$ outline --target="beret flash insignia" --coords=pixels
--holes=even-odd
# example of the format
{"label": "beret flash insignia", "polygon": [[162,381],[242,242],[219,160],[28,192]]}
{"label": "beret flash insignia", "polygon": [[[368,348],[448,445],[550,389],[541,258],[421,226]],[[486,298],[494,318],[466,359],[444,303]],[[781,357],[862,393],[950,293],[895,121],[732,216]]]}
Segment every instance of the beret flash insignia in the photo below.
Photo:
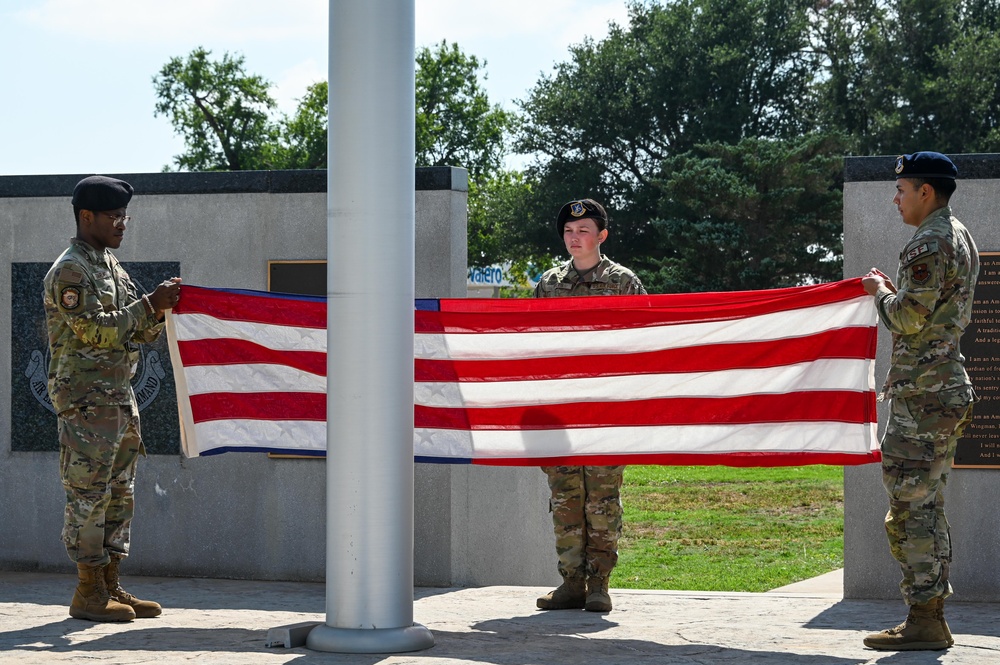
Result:
{"label": "beret flash insignia", "polygon": [[898,174],[902,173],[904,166],[904,156],[900,155],[902,156],[897,157],[895,165],[895,173]]}
{"label": "beret flash insignia", "polygon": [[80,293],[78,288],[72,287],[65,287],[61,293],[60,302],[65,309],[74,309],[79,305],[80,299]]}
{"label": "beret flash insignia", "polygon": [[579,201],[575,201],[570,203],[570,213],[575,217],[581,217],[586,213],[586,209],[583,203]]}

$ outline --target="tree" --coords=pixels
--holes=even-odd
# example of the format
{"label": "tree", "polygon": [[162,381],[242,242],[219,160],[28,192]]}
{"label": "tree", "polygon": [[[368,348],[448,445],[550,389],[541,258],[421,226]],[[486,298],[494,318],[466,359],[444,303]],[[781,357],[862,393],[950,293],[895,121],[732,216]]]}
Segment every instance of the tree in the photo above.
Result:
{"label": "tree", "polygon": [[211,51],[198,47],[185,59],[173,57],[153,79],[158,100],[154,115],[165,115],[169,117],[177,133],[184,137],[187,152],[173,158],[178,168],[196,171],[213,170],[246,170],[271,168],[269,160],[279,132],[268,115],[276,105],[269,93],[270,83],[261,77],[247,74],[244,69],[244,57],[224,54],[221,61],[210,60]]}
{"label": "tree", "polygon": [[[292,117],[271,118],[275,104],[269,93],[270,83],[258,76],[247,74],[243,57],[226,54],[217,62],[205,48],[197,48],[186,58],[172,58],[153,79],[157,95],[156,115],[166,115],[185,142],[185,152],[173,159],[180,170],[314,169],[327,167],[328,123],[328,83],[319,81],[308,88]],[[416,55],[416,162],[418,166],[461,166],[469,170],[470,229],[469,265],[482,266],[504,261],[504,257],[496,253],[501,247],[502,225],[510,221],[502,216],[509,208],[484,205],[486,200],[517,199],[514,193],[527,187],[518,174],[501,169],[515,116],[490,102],[480,80],[485,78],[485,63],[462,52],[456,44],[441,43],[432,48],[420,48]]]}
{"label": "tree", "polygon": [[635,3],[629,6],[629,27],[611,25],[608,37],[598,43],[588,39],[570,49],[571,58],[538,82],[522,105],[525,121],[516,141],[517,151],[537,155],[527,174],[534,185],[525,215],[532,223],[524,232],[556,254],[563,253],[557,236],[550,231],[553,203],[589,195],[605,203],[612,218],[608,254],[644,274],[658,270],[664,260],[675,258],[656,219],[671,203],[671,190],[662,187],[678,164],[672,158],[708,144],[733,145],[748,137],[789,139],[812,129],[817,113],[813,91],[816,55],[810,45],[811,0],[679,0],[666,5]]}
{"label": "tree", "polygon": [[672,292],[744,290],[790,286],[842,278],[842,236],[841,189],[832,186],[841,172],[844,139],[818,134],[792,139],[745,138],[736,144],[709,143],[667,160],[664,179],[656,184],[664,194],[655,224],[669,253],[646,278],[648,289]]}
{"label": "tree", "polygon": [[506,154],[506,138],[514,117],[497,105],[491,105],[480,83],[480,76],[485,79],[485,61],[481,64],[475,56],[464,54],[457,45],[443,42],[432,48],[420,47],[416,55],[415,93],[416,111],[415,129],[416,139],[416,162],[418,166],[459,166],[467,169],[472,180],[477,181],[500,169]]}
{"label": "tree", "polygon": [[1000,3],[996,0],[856,0],[819,4],[814,20],[814,40],[823,74],[817,86],[823,126],[852,136],[852,152],[859,154],[896,154],[929,148],[950,153],[996,151],[1000,146]]}
{"label": "tree", "polygon": [[309,86],[305,96],[301,99],[294,115],[290,118],[284,118],[280,125],[280,141],[272,160],[273,168],[288,169],[319,169],[326,168],[328,161],[328,82],[319,82]]}

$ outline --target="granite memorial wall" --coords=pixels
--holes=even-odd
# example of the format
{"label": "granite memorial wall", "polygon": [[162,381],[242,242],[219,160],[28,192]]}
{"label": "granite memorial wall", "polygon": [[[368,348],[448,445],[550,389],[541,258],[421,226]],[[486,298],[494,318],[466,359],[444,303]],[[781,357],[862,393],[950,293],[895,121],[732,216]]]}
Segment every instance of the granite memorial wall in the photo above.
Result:
{"label": "granite memorial wall", "polygon": [[[321,581],[325,573],[325,512],[326,462],[319,459],[274,458],[264,454],[238,453],[190,459],[181,456],[172,370],[163,339],[145,348],[133,385],[141,408],[143,435],[150,455],[139,464],[129,574]],[[284,171],[276,172],[116,174],[130,182],[137,191],[128,208],[133,221],[116,256],[146,291],[166,277],[180,275],[187,284],[215,287],[298,291],[324,284],[327,212],[325,171]],[[0,350],[0,569],[73,572],[60,539],[64,498],[57,471],[56,421],[46,394],[47,349],[40,280],[75,232],[70,197],[82,175],[0,176],[0,335],[6,342]],[[441,465],[415,465],[414,579],[421,585],[549,584],[556,575],[544,475],[536,468],[515,469]],[[416,169],[415,287],[417,297],[464,297],[466,292],[467,176],[465,170],[442,167]]]}

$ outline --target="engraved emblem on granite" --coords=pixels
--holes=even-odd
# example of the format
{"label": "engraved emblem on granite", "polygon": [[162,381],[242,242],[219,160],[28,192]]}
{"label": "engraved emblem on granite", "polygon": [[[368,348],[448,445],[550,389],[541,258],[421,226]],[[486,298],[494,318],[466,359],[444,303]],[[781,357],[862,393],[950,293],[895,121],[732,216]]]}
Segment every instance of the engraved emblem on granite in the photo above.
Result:
{"label": "engraved emblem on granite", "polygon": [[[159,353],[155,350],[148,352],[140,346],[140,359],[138,365],[137,378],[133,378],[132,385],[140,412],[146,409],[158,395],[166,373],[162,365]],[[47,373],[49,362],[49,354],[47,350],[43,351],[37,349],[32,351],[23,375],[28,379],[29,389],[34,398],[50,412],[55,413],[47,388]]]}
{"label": "engraved emblem on granite", "polygon": [[[51,263],[15,262],[11,264],[11,450],[45,452],[58,451],[56,419],[47,388],[49,357],[44,310],[42,304],[42,280]],[[164,334],[153,344],[138,345],[139,355],[135,373],[131,382],[138,407],[142,413],[142,428],[144,443],[149,454],[178,454],[180,441],[173,375]],[[143,284],[153,284],[180,273],[180,265],[175,262],[129,262],[124,265],[140,292],[148,292]]]}

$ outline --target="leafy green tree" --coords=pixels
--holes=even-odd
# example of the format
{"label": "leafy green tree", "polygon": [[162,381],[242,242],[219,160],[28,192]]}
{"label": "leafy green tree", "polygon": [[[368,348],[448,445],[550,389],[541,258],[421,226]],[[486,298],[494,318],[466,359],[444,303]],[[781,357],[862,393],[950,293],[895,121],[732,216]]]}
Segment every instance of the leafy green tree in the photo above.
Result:
{"label": "leafy green tree", "polygon": [[272,160],[273,168],[288,169],[325,169],[328,162],[328,85],[325,81],[310,85],[291,118],[284,118],[280,125],[280,140]]}
{"label": "leafy green tree", "polygon": [[[505,262],[515,256],[510,243],[510,228],[516,228],[517,221],[513,216],[528,187],[521,174],[503,169],[509,133],[516,120],[515,116],[490,102],[481,82],[486,79],[485,64],[474,56],[463,53],[457,45],[443,42],[432,47],[419,48],[416,55],[416,162],[418,166],[460,166],[469,170],[468,217],[468,261],[470,266],[482,267]],[[520,268],[528,261],[523,254],[515,258]]]}
{"label": "leafy green tree", "polygon": [[817,56],[811,46],[811,0],[679,0],[668,4],[634,3],[629,6],[629,26],[612,25],[604,41],[587,40],[570,49],[570,60],[539,81],[522,104],[525,122],[515,141],[518,152],[538,155],[527,174],[534,183],[525,216],[531,223],[524,229],[525,241],[535,239],[555,255],[564,253],[557,236],[550,230],[555,210],[564,201],[589,195],[605,203],[611,217],[607,254],[646,275],[658,269],[662,261],[675,257],[655,220],[670,203],[670,192],[661,186],[678,166],[672,159],[707,144],[735,144],[747,137],[782,139],[799,136],[812,128],[817,113],[813,91]]}
{"label": "leafy green tree", "polygon": [[814,20],[814,45],[820,58],[821,77],[817,86],[821,125],[851,136],[854,154],[895,154],[930,148],[951,153],[995,151],[1000,148],[1000,3],[996,0],[856,0],[819,4]]}
{"label": "leafy green tree", "polygon": [[854,0],[850,2],[829,2],[819,5],[813,23],[813,37],[818,69],[821,74],[814,90],[819,99],[817,117],[820,126],[845,133],[853,139],[853,148],[865,154],[870,148],[862,137],[883,134],[898,120],[893,116],[896,96],[893,91],[898,82],[893,63],[896,56],[891,49],[889,11],[885,0]]}
{"label": "leafy green tree", "polygon": [[[221,60],[212,60],[210,51],[198,47],[186,58],[172,58],[153,79],[158,99],[156,115],[166,115],[185,142],[185,152],[173,158],[176,168],[183,170],[311,169],[327,167],[328,83],[322,81],[309,87],[292,116],[271,117],[276,104],[269,94],[270,82],[246,72],[244,58],[225,53]],[[461,51],[457,45],[443,42],[431,48],[420,48],[416,55],[416,166],[460,166],[469,170],[470,229],[469,264],[481,267],[505,261],[501,240],[514,221],[508,215],[515,201],[521,199],[528,185],[518,174],[502,169],[515,116],[490,102],[482,84],[486,63]]]}
{"label": "leafy green tree", "polygon": [[481,178],[499,170],[507,153],[506,146],[507,135],[514,117],[497,105],[491,104],[479,78],[486,79],[485,66],[475,56],[463,53],[456,44],[449,45],[443,41],[433,48],[419,47],[416,56],[415,92],[416,112],[415,126],[416,148],[416,162],[418,166],[459,166],[467,169],[472,180],[479,182]]}
{"label": "leafy green tree", "polygon": [[709,143],[667,160],[664,179],[656,184],[664,194],[655,224],[669,254],[644,276],[648,289],[669,292],[742,290],[790,286],[842,278],[842,232],[841,191],[831,185],[842,171],[844,138],[815,134],[793,139],[746,138],[735,144]]}
{"label": "leafy green tree", "polygon": [[244,57],[225,54],[219,62],[210,59],[211,51],[198,47],[187,58],[173,57],[153,79],[158,100],[154,114],[168,116],[176,132],[185,138],[186,152],[173,159],[180,170],[247,170],[271,168],[269,157],[277,140],[278,130],[269,117],[276,104],[269,93],[270,83],[262,77],[246,74]]}

